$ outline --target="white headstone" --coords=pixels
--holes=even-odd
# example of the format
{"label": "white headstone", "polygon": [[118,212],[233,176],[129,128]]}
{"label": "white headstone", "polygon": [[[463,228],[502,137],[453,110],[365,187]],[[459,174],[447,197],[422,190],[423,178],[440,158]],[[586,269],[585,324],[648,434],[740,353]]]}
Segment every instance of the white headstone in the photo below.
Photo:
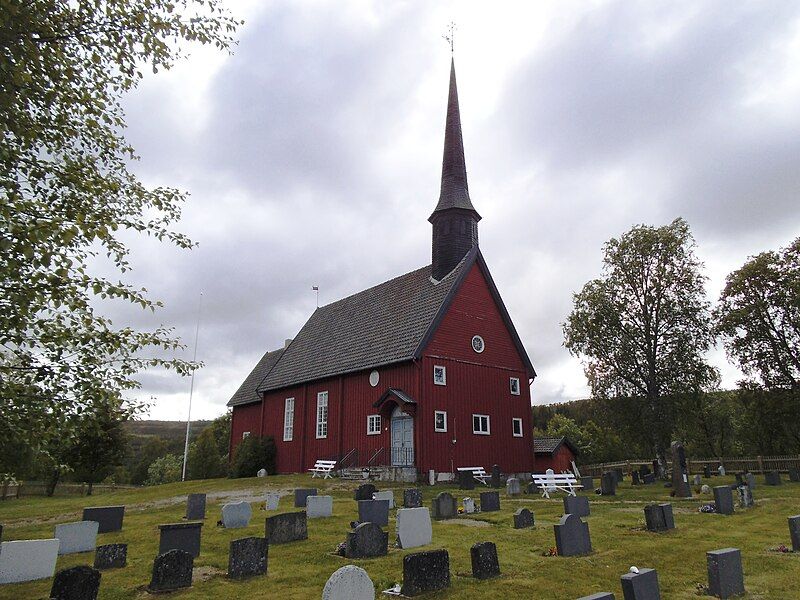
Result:
{"label": "white headstone", "polygon": [[49,578],[54,575],[58,555],[59,539],[48,539],[46,540],[30,540],[2,542],[0,546],[0,584],[23,582]]}
{"label": "white headstone", "polygon": [[436,474],[434,470],[429,470],[428,478],[429,482],[429,485],[433,486],[436,482]]}
{"label": "white headstone", "polygon": [[389,500],[389,508],[391,509],[395,508],[393,490],[387,490],[385,491],[373,492],[373,500]]}
{"label": "white headstone", "polygon": [[252,516],[252,510],[249,503],[242,501],[229,503],[222,506],[222,519],[224,527],[229,529],[234,528],[240,528],[247,527]]}
{"label": "white headstone", "polygon": [[724,466],[720,465],[718,468],[718,472],[719,476],[725,476],[726,472]]}
{"label": "white headstone", "polygon": [[414,508],[398,509],[396,517],[396,532],[399,545],[404,549],[427,545],[432,543],[432,527],[429,509],[426,507]]}
{"label": "white headstone", "polygon": [[475,512],[475,504],[473,499],[469,497],[465,497],[463,500],[463,505],[464,513],[471,514]]}
{"label": "white headstone", "polygon": [[549,468],[545,471],[546,477],[546,488],[548,493],[556,491],[554,473],[553,469]]}
{"label": "white headstone", "polygon": [[339,569],[333,573],[326,583],[322,595],[322,600],[375,600],[375,589],[373,583],[364,569],[353,565],[348,565]]}
{"label": "white headstone", "polygon": [[96,547],[96,541],[99,527],[99,523],[95,521],[81,521],[70,523],[56,525],[54,538],[60,540],[59,551],[60,555],[75,553],[94,551]]}
{"label": "white headstone", "polygon": [[306,508],[307,518],[314,518],[331,517],[333,500],[332,496],[309,496],[307,500]]}
{"label": "white headstone", "polygon": [[266,495],[266,499],[265,510],[269,511],[278,509],[280,498],[280,494],[273,492],[268,492]]}
{"label": "white headstone", "polygon": [[267,473],[266,469],[262,468],[257,473],[257,477],[261,478],[266,477]]}

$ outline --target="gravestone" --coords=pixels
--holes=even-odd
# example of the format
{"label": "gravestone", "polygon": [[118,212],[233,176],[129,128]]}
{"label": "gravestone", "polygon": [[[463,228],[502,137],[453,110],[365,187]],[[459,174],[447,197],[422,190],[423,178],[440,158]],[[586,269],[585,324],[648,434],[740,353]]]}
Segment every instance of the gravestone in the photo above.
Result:
{"label": "gravestone", "polygon": [[622,468],[616,467],[618,468],[613,469],[614,474],[615,473],[617,481],[618,484],[623,482],[624,480],[624,472]]}
{"label": "gravestone", "polygon": [[198,557],[200,553],[202,522],[192,522],[190,523],[181,523],[165,524],[159,525],[160,535],[159,549],[158,553],[162,554],[174,549],[182,550],[188,553],[194,558]]}
{"label": "gravestone", "polygon": [[264,468],[262,468],[257,471],[256,476],[260,478],[263,478],[267,476],[267,470]]}
{"label": "gravestone", "polygon": [[656,475],[653,473],[649,473],[644,476],[644,478],[643,483],[647,485],[648,484],[654,484],[656,479]]}
{"label": "gravestone", "polygon": [[241,528],[247,527],[252,516],[252,510],[249,502],[239,501],[237,502],[227,503],[222,506],[222,519],[223,525],[226,529]]}
{"label": "gravestone", "polygon": [[155,592],[169,591],[183,588],[191,587],[192,581],[193,557],[185,551],[174,549],[157,556],[154,561],[151,581],[149,585],[149,590]]}
{"label": "gravestone", "polygon": [[365,483],[360,485],[359,485],[354,494],[354,498],[356,501],[363,500],[369,500],[373,499],[373,494],[378,490],[373,484],[369,483]]}
{"label": "gravestone", "polygon": [[708,479],[712,477],[710,465],[705,464],[703,468],[703,476]]}
{"label": "gravestone", "polygon": [[741,508],[748,508],[753,506],[754,502],[751,490],[748,485],[740,485],[737,489],[739,496],[739,504]]}
{"label": "gravestone", "polygon": [[94,568],[99,569],[122,568],[126,566],[127,558],[127,544],[110,544],[97,546],[95,553]]}
{"label": "gravestone", "polygon": [[50,592],[50,600],[96,600],[98,595],[101,577],[100,571],[87,566],[74,566],[60,571],[55,575]]}
{"label": "gravestone", "polygon": [[732,491],[730,486],[715,486],[713,489],[716,510],[717,514],[730,515],[734,513],[734,509]]}
{"label": "gravestone", "polygon": [[405,596],[415,596],[424,593],[448,588],[450,584],[449,557],[447,550],[442,549],[409,554],[403,557],[403,583],[400,592]]}
{"label": "gravestone", "polygon": [[267,492],[265,500],[265,510],[270,511],[278,509],[280,500],[280,494],[276,492]]}
{"label": "gravestone", "polygon": [[438,520],[454,518],[457,514],[457,506],[455,498],[447,492],[441,492],[433,500],[431,514],[432,518]]}
{"label": "gravestone", "polygon": [[521,495],[521,488],[519,479],[515,478],[509,478],[506,483],[507,496],[517,496]]}
{"label": "gravestone", "polygon": [[307,499],[309,496],[313,496],[317,495],[317,488],[301,488],[294,490],[294,504],[295,508],[302,508],[306,507]]}
{"label": "gravestone", "polygon": [[59,540],[55,539],[46,539],[44,540],[24,540],[1,542],[0,547],[0,584],[24,582],[53,577],[58,556]]}
{"label": "gravestone", "polygon": [[392,490],[388,490],[384,491],[374,492],[372,499],[375,500],[387,500],[389,503],[389,509],[395,509],[394,495]]}
{"label": "gravestone", "polygon": [[409,489],[403,489],[403,504],[404,508],[417,508],[422,507],[422,495],[419,489],[413,488]]}
{"label": "gravestone", "polygon": [[608,592],[600,592],[591,595],[582,597],[577,600],[615,600],[615,594]]}
{"label": "gravestone", "polygon": [[323,590],[322,596],[322,600],[375,600],[375,590],[374,585],[365,570],[354,565],[347,565],[335,571],[327,581]]}
{"label": "gravestone", "polygon": [[644,568],[637,573],[627,573],[621,577],[621,581],[624,600],[660,600],[660,590],[658,580],[657,573],[654,569]]}
{"label": "gravestone", "polygon": [[206,511],[206,494],[202,493],[193,493],[188,495],[187,502],[186,514],[185,518],[188,520],[204,520]]}
{"label": "gravestone", "polygon": [[268,567],[268,556],[269,546],[265,537],[249,537],[231,541],[229,548],[228,577],[234,579],[242,579],[267,573]]}
{"label": "gravestone", "polygon": [[108,506],[106,507],[89,507],[83,509],[82,521],[95,521],[99,523],[98,533],[105,533],[122,530],[125,506]]}
{"label": "gravestone", "polygon": [[500,502],[499,493],[495,491],[480,492],[480,502],[481,512],[491,512],[500,510]]}
{"label": "gravestone", "polygon": [[580,478],[580,483],[582,486],[583,491],[594,491],[594,484],[592,476],[585,476]]}
{"label": "gravestone", "polygon": [[707,552],[707,567],[709,587],[708,591],[709,595],[724,599],[745,593],[743,577],[742,563],[740,550],[733,548],[727,548],[719,550]]}
{"label": "gravestone", "polygon": [[333,500],[332,496],[329,496],[309,496],[306,501],[306,513],[309,518],[324,518],[332,516]]}
{"label": "gravestone", "polygon": [[717,472],[719,476],[724,476],[726,475],[726,471],[723,465],[719,464],[721,465],[717,468]]}
{"label": "gravestone", "polygon": [[693,477],[693,485],[698,486],[702,485],[702,479],[701,475],[697,474],[696,473]]}
{"label": "gravestone", "polygon": [[634,470],[631,475],[632,479],[632,485],[641,485],[640,474],[638,471]]}
{"label": "gravestone", "polygon": [[462,501],[463,506],[463,510],[465,514],[471,514],[475,512],[475,504],[473,499],[469,497],[465,497]]}
{"label": "gravestone", "polygon": [[473,474],[471,471],[457,471],[458,479],[459,490],[473,490],[475,487],[475,482]]}
{"label": "gravestone", "polygon": [[559,556],[580,556],[592,553],[588,524],[584,523],[578,516],[571,514],[565,514],[554,527],[557,551]]}
{"label": "gravestone", "polygon": [[471,562],[473,577],[480,580],[496,577],[500,575],[500,571],[496,545],[492,542],[488,541],[474,544],[471,548]]}
{"label": "gravestone", "polygon": [[670,530],[675,528],[674,518],[671,504],[667,503],[661,503],[659,504],[653,504],[645,506],[644,510],[645,516],[646,526],[649,531],[658,532]]}
{"label": "gravestone", "polygon": [[766,485],[773,486],[781,485],[782,483],[781,477],[779,471],[768,471],[764,473]]}
{"label": "gravestone", "polygon": [[496,463],[492,467],[490,475],[490,486],[493,488],[500,488],[502,485],[502,476],[500,468]]}
{"label": "gravestone", "polygon": [[582,496],[565,496],[563,499],[564,514],[574,514],[580,517],[586,517],[590,516],[590,506],[588,497]]}
{"label": "gravestone", "polygon": [[95,551],[96,541],[99,527],[99,523],[92,521],[82,521],[78,522],[56,525],[54,537],[60,541],[58,555]]}
{"label": "gravestone", "polygon": [[416,508],[407,508],[398,510],[396,516],[396,535],[398,544],[400,548],[405,549],[428,545],[432,542],[432,525],[429,509],[422,507]]}
{"label": "gravestone", "polygon": [[800,468],[794,467],[790,467],[788,470],[788,477],[790,482],[800,482]]}
{"label": "gravestone", "polygon": [[680,498],[687,498],[692,496],[691,488],[688,483],[688,473],[684,446],[678,440],[671,443],[672,467],[672,481],[673,495]]}
{"label": "gravestone", "polygon": [[800,515],[796,515],[788,518],[788,522],[792,547],[794,552],[800,552]]}
{"label": "gravestone", "polygon": [[513,514],[513,525],[514,529],[519,529],[534,527],[534,515],[526,508],[520,508]]}
{"label": "gravestone", "polygon": [[751,491],[755,489],[756,487],[756,479],[754,474],[750,472],[746,472],[744,475],[745,481]]}
{"label": "gravestone", "polygon": [[645,464],[646,465],[641,465],[638,470],[640,474],[641,479],[642,478],[647,474],[651,472],[651,470],[649,466]]}
{"label": "gravestone", "polygon": [[282,513],[266,518],[265,527],[265,536],[268,544],[273,545],[305,540],[308,538],[307,523],[307,514],[303,511],[298,512]]}
{"label": "gravestone", "polygon": [[653,470],[653,474],[655,478],[660,477],[662,473],[662,470],[658,459],[654,459],[652,462]]}
{"label": "gravestone", "polygon": [[616,475],[613,471],[609,471],[602,474],[601,479],[601,491],[602,495],[607,496],[612,496],[616,495],[616,490],[617,482]]}
{"label": "gravestone", "polygon": [[359,522],[371,522],[381,526],[388,526],[389,504],[388,500],[363,500],[358,502],[358,506]]}
{"label": "gravestone", "polygon": [[379,525],[371,522],[363,522],[356,527],[353,531],[347,533],[347,538],[345,544],[345,556],[348,558],[356,558],[360,559],[377,557],[387,555],[388,551],[388,533],[384,531]]}

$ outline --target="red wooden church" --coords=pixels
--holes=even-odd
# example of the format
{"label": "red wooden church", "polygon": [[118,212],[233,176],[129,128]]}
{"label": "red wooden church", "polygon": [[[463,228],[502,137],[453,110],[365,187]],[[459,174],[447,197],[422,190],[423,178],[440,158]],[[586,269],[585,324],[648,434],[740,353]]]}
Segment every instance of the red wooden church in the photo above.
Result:
{"label": "red wooden church", "polygon": [[338,459],[343,466],[389,466],[397,477],[410,478],[430,470],[450,474],[454,468],[499,465],[504,473],[531,473],[534,465],[529,386],[536,374],[478,247],[478,214],[471,201],[468,189],[454,67],[451,63],[440,198],[429,220],[432,225],[432,263],[316,310],[293,340],[288,340],[284,348],[266,353],[227,404],[233,408],[231,450],[247,435],[269,435],[276,441],[278,473],[298,472],[312,467],[317,459]]}

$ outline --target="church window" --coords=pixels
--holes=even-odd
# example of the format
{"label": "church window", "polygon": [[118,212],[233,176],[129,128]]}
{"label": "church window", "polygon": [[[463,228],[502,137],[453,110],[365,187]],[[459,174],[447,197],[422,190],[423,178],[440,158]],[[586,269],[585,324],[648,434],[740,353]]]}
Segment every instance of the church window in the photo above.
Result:
{"label": "church window", "polygon": [[510,380],[510,393],[513,395],[520,395],[520,382],[519,378],[511,377]]}
{"label": "church window", "polygon": [[249,437],[251,432],[249,431],[244,431],[242,434],[242,439]]}
{"label": "church window", "polygon": [[292,441],[293,437],[294,408],[295,400],[294,398],[285,398],[284,425],[283,441]]}
{"label": "church window", "polygon": [[317,411],[316,434],[316,439],[326,438],[328,430],[328,391],[324,391],[317,394]]}
{"label": "church window", "polygon": [[367,415],[367,435],[374,435],[381,433],[381,415]]}
{"label": "church window", "polygon": [[522,418],[512,418],[512,433],[514,437],[523,437],[523,429]]}
{"label": "church window", "polygon": [[446,385],[446,369],[444,366],[440,366],[434,365],[434,372],[433,376],[435,385]]}
{"label": "church window", "polygon": [[485,344],[483,339],[480,335],[476,335],[472,337],[471,343],[473,350],[477,353],[482,353],[485,348]]}
{"label": "church window", "polygon": [[473,424],[473,433],[480,435],[490,435],[490,421],[488,415],[476,414],[472,414]]}
{"label": "church window", "polygon": [[447,432],[447,415],[446,411],[434,411],[434,418],[435,432]]}

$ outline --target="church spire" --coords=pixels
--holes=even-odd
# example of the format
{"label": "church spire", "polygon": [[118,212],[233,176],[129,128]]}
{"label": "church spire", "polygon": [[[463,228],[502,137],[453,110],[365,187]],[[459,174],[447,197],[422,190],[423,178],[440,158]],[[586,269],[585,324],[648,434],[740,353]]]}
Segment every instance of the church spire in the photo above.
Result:
{"label": "church spire", "polygon": [[452,270],[478,241],[477,223],[481,218],[473,206],[469,196],[454,62],[451,59],[451,65],[442,168],[440,195],[437,205],[428,220],[433,225],[432,276],[436,281],[440,280]]}

